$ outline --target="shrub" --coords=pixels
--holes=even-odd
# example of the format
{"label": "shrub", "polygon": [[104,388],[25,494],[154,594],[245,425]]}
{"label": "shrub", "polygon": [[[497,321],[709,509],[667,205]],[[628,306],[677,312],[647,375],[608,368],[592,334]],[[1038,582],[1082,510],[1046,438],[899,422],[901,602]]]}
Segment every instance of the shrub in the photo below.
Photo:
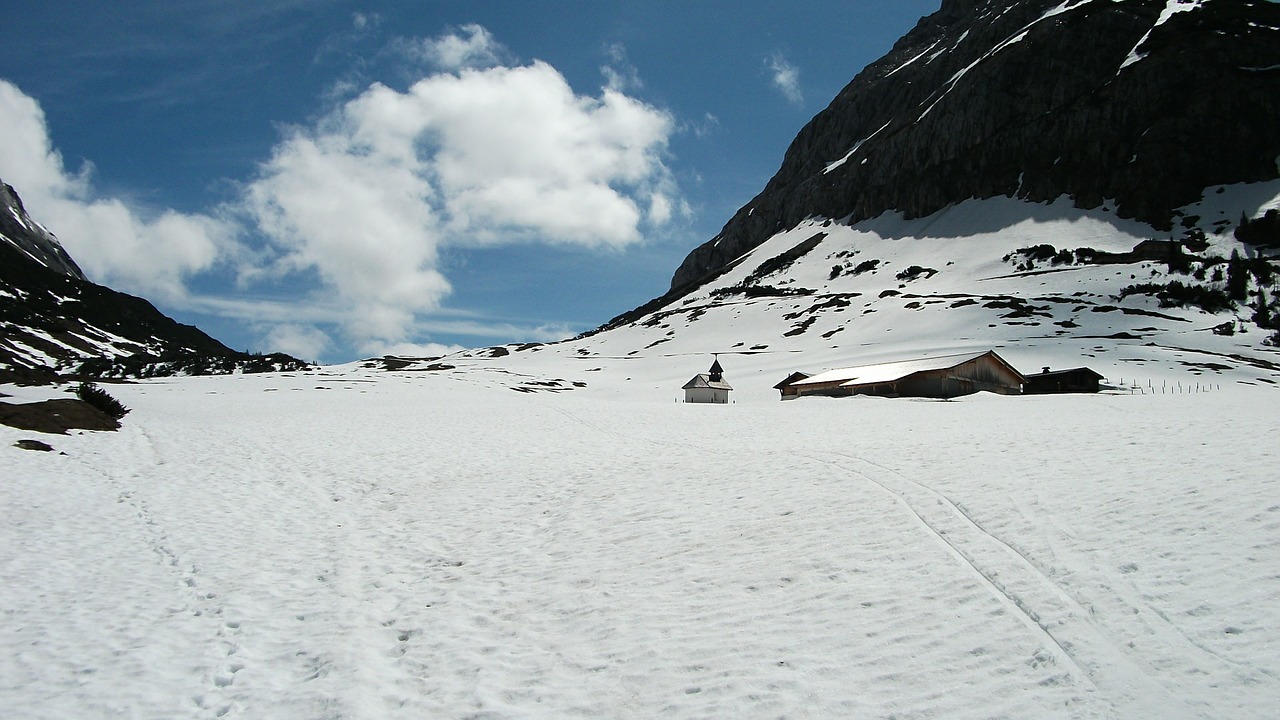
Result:
{"label": "shrub", "polygon": [[923,275],[926,280],[939,272],[936,269],[923,267],[918,265],[912,265],[905,270],[900,272],[896,275],[896,279],[902,281],[909,281],[918,279]]}
{"label": "shrub", "polygon": [[79,399],[114,419],[119,420],[129,413],[129,409],[112,396],[93,383],[82,383],[76,388],[75,393]]}
{"label": "shrub", "polygon": [[1098,251],[1092,248],[1082,247],[1074,250],[1074,259],[1077,264],[1089,264],[1094,262],[1099,255]]}
{"label": "shrub", "polygon": [[1160,307],[1178,307],[1193,306],[1210,313],[1214,313],[1234,308],[1235,304],[1227,294],[1220,290],[1192,284],[1186,284],[1176,280],[1164,285],[1156,283],[1144,283],[1127,286],[1121,290],[1118,298],[1123,299],[1132,295],[1145,295],[1158,297]]}
{"label": "shrub", "polygon": [[1031,260],[1044,262],[1052,260],[1058,252],[1054,246],[1047,244],[1040,244],[1034,246],[1019,248],[1016,252]]}

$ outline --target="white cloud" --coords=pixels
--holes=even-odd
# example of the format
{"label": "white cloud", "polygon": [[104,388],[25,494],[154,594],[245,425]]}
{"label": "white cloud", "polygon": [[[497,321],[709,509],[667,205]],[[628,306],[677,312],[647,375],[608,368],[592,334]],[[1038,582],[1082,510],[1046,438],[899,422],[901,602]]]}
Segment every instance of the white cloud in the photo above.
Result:
{"label": "white cloud", "polygon": [[449,290],[448,282],[434,267],[439,237],[434,214],[426,196],[432,190],[426,181],[417,175],[410,159],[370,153],[340,132],[321,134],[297,131],[277,148],[247,192],[247,209],[280,254],[273,269],[276,273],[316,270],[325,284],[335,289],[350,313],[346,320],[347,332],[354,337],[398,337],[416,312],[433,308]]}
{"label": "white cloud", "polygon": [[237,254],[234,227],[230,222],[209,216],[140,208],[120,199],[94,197],[91,180],[92,168],[86,164],[77,174],[68,171],[50,139],[44,113],[37,102],[8,81],[0,80],[0,173],[0,178],[14,186],[34,220],[49,224],[73,258],[91,279],[112,287],[171,301],[181,301],[187,294],[185,279]]}
{"label": "white cloud", "polygon": [[605,47],[605,53],[609,61],[607,65],[601,66],[601,72],[606,79],[606,87],[611,90],[622,92],[637,90],[643,87],[637,68],[631,64],[628,58],[625,46],[620,43],[614,43]]}
{"label": "white cloud", "polygon": [[800,70],[788,62],[781,52],[775,52],[764,61],[771,74],[771,80],[776,89],[780,91],[789,102],[798,105],[803,104],[803,94],[800,87],[799,78]]}
{"label": "white cloud", "polygon": [[421,358],[426,357],[439,357],[466,349],[461,346],[436,343],[414,343],[403,342],[399,343],[374,343],[365,347],[366,355],[373,357],[389,355],[403,357]]}
{"label": "white cloud", "polygon": [[314,326],[292,323],[271,326],[260,330],[265,345],[273,352],[282,352],[303,359],[313,360],[322,356],[332,345],[332,340],[328,335]]}
{"label": "white cloud", "polygon": [[[91,166],[70,173],[52,143],[40,104],[0,79],[0,176],[17,188],[35,218],[50,223],[74,258],[95,281],[189,309],[245,319],[275,348],[315,358],[333,346],[337,336],[366,352],[412,343],[434,331],[430,322],[448,314],[440,305],[452,288],[439,264],[440,250],[525,242],[623,249],[690,211],[664,161],[668,139],[676,130],[672,116],[629,95],[617,83],[594,94],[577,94],[558,71],[546,63],[492,65],[506,53],[484,28],[469,25],[457,33],[418,44],[445,72],[425,76],[404,91],[377,84],[351,94],[315,125],[290,128],[244,187],[239,202],[206,215],[140,207],[126,199],[94,195]],[[222,265],[236,268],[241,284],[238,294],[192,295],[187,282]],[[502,331],[545,339],[569,333],[564,328],[502,328],[480,321],[470,331],[492,337]],[[256,284],[275,300],[249,299]],[[615,61],[623,57],[621,47],[610,50]]]}
{"label": "white cloud", "polygon": [[[675,124],[668,114],[611,88],[594,97],[577,95],[558,71],[543,62],[523,66],[470,69],[427,76],[403,92],[376,83],[312,128],[291,130],[246,190],[246,211],[270,241],[276,255],[270,273],[316,271],[350,312],[344,325],[349,336],[366,348],[406,342],[417,316],[435,309],[451,287],[436,264],[440,247],[470,247],[517,242],[541,242],[596,247],[623,247],[642,240],[644,228],[667,224],[676,209],[687,211],[662,157]],[[477,27],[460,44],[489,35]]]}
{"label": "white cloud", "polygon": [[685,130],[693,133],[695,137],[701,138],[706,137],[718,131],[720,124],[719,118],[708,111],[700,120],[686,122],[684,126]]}
{"label": "white cloud", "polygon": [[414,60],[424,62],[439,70],[450,71],[493,67],[500,64],[508,52],[483,26],[473,24],[461,26],[458,31],[434,38],[398,41],[396,47],[400,52]]}

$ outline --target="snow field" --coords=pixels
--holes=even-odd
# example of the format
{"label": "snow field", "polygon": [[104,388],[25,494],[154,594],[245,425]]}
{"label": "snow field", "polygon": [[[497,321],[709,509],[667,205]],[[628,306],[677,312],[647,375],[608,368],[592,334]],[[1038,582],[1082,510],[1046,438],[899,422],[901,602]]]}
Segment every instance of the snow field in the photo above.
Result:
{"label": "snow field", "polygon": [[120,715],[139,718],[916,717],[1160,718],[1266,717],[1280,694],[1280,515],[1272,445],[1280,418],[1266,390],[1177,396],[973,397],[953,402],[812,399],[692,407],[635,391],[621,403],[607,391],[533,395],[486,387],[488,376],[370,373],[354,367],[314,374],[183,379],[110,388],[132,410],[121,432],[44,437],[64,454],[20,451],[12,443],[29,434],[0,426],[0,709],[8,717],[55,718]]}

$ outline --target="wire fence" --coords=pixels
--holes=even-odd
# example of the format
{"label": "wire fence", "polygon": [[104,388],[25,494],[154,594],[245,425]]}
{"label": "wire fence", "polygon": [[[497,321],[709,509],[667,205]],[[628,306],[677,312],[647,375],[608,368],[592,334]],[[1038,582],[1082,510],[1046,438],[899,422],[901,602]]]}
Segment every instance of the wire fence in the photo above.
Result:
{"label": "wire fence", "polygon": [[1128,380],[1121,378],[1117,383],[1112,384],[1104,378],[1103,384],[1113,390],[1133,394],[1190,394],[1220,391],[1222,384],[1218,383],[1162,380],[1158,386],[1154,381],[1149,379],[1145,380],[1134,378]]}

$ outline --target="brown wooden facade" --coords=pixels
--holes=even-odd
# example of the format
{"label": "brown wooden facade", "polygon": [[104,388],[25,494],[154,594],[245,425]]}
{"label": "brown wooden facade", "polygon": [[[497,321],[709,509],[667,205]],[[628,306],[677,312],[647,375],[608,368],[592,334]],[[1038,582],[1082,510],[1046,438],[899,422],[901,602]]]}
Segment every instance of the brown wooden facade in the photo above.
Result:
{"label": "brown wooden facade", "polygon": [[901,397],[951,398],[983,391],[1005,394],[1020,394],[1026,378],[992,350],[984,353],[946,356],[832,371],[777,386],[784,398],[812,395],[831,396],[871,395]]}

